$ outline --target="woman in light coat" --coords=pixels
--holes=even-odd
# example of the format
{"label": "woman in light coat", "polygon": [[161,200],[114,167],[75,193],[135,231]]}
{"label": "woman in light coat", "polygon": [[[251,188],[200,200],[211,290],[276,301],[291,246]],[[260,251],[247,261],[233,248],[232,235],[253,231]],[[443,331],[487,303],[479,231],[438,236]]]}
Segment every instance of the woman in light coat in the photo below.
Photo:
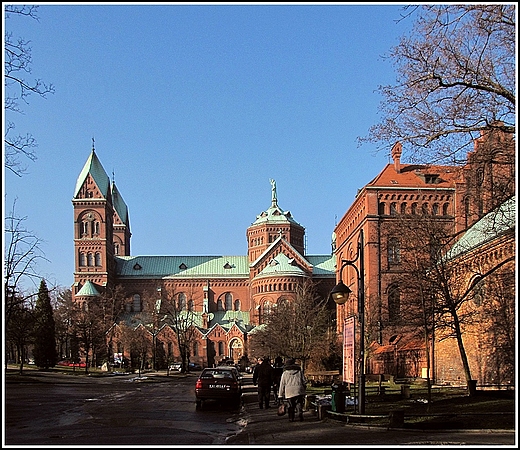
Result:
{"label": "woman in light coat", "polygon": [[303,407],[306,390],[306,380],[300,366],[296,364],[293,358],[287,360],[281,377],[278,395],[280,402],[284,397],[289,404],[288,409],[288,414],[290,422],[294,421],[296,412],[298,413],[299,420],[303,422]]}

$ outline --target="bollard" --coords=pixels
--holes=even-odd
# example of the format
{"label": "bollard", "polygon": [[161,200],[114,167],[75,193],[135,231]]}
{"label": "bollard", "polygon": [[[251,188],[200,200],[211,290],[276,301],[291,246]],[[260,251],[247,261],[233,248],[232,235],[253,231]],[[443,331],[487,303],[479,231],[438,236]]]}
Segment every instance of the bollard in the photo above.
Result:
{"label": "bollard", "polygon": [[403,427],[404,425],[404,410],[393,410],[395,411],[390,411],[389,416],[389,427]]}
{"label": "bollard", "polygon": [[402,398],[407,399],[411,398],[410,397],[410,386],[406,384],[402,384],[404,385],[401,385],[401,392]]}

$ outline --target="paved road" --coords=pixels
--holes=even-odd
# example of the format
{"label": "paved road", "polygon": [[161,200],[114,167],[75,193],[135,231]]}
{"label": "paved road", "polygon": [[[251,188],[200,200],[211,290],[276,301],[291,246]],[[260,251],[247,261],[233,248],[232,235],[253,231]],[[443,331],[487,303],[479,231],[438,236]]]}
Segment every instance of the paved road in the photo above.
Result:
{"label": "paved road", "polygon": [[459,445],[481,446],[498,445],[516,447],[516,433],[511,431],[416,431],[357,426],[330,419],[319,420],[314,411],[305,411],[303,422],[289,422],[287,416],[278,417],[275,408],[260,411],[250,374],[245,376],[245,401],[241,410],[221,410],[215,406],[196,411],[193,391],[195,376],[183,377],[156,376],[139,380],[135,376],[105,377],[100,378],[42,373],[36,380],[20,383],[7,376],[5,386],[4,446],[130,446],[206,446],[210,445],[229,446],[330,446],[334,447],[367,446],[386,447],[410,445],[419,446]]}
{"label": "paved road", "polygon": [[196,411],[194,389],[196,375],[185,377],[172,376],[146,377],[139,378],[133,375],[98,377],[75,376],[52,373],[40,373],[37,377],[27,376],[21,383],[8,376],[5,385],[5,426],[4,441],[6,445],[59,445],[100,446],[122,445],[126,446],[153,445],[211,445],[224,443],[226,438],[241,431],[239,410],[222,410],[209,406],[203,411]]}

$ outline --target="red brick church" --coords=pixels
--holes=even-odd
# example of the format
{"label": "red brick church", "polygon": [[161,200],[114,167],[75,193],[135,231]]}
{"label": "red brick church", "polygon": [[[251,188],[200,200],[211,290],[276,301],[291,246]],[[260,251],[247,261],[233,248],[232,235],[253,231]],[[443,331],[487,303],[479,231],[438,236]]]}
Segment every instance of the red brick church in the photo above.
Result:
{"label": "red brick church", "polygon": [[[307,255],[305,251],[305,228],[294,219],[291,212],[279,207],[275,180],[271,180],[271,201],[267,209],[259,214],[246,231],[247,255],[205,256],[173,255],[169,256],[140,256],[131,254],[131,234],[128,207],[113,181],[111,182],[93,148],[77,180],[73,198],[75,265],[73,295],[75,301],[86,305],[97,298],[109,295],[119,287],[122,297],[120,310],[112,330],[112,354],[122,354],[126,359],[130,356],[121,336],[122,323],[134,329],[142,328],[150,330],[144,318],[150,307],[149,296],[155,296],[154,301],[174,296],[180,309],[193,313],[195,331],[191,345],[191,361],[206,367],[228,357],[237,362],[247,353],[247,336],[254,328],[264,322],[264,315],[280,300],[294,298],[298,285],[310,277],[315,283],[321,296],[325,299],[335,282],[335,260],[333,254]],[[157,364],[158,368],[179,358],[175,343],[175,334],[169,324],[160,324],[148,333],[149,338],[159,343],[163,357]]]}

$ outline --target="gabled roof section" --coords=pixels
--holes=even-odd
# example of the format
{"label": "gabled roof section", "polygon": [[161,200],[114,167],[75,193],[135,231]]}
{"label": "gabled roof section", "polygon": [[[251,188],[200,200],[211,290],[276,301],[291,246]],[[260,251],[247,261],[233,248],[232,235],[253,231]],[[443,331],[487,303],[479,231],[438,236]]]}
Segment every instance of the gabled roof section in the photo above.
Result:
{"label": "gabled roof section", "polygon": [[98,291],[93,283],[89,280],[87,280],[80,290],[77,292],[76,297],[82,296],[85,297],[96,297],[100,295],[99,291]]}
{"label": "gabled roof section", "polygon": [[516,197],[514,196],[483,217],[466,231],[462,238],[457,241],[444,257],[446,261],[452,260],[485,244],[495,239],[510,230],[515,229],[516,219]]}
{"label": "gabled roof section", "polygon": [[250,263],[250,267],[254,267],[261,261],[273,254],[278,253],[277,247],[284,248],[288,249],[291,254],[300,261],[302,265],[307,266],[309,270],[311,270],[311,266],[306,258],[297,250],[286,240],[282,236],[278,236],[256,260]]}
{"label": "gabled roof section", "polygon": [[112,191],[112,199],[113,205],[117,215],[118,215],[119,219],[124,225],[129,226],[129,219],[128,208],[114,182],[112,182],[111,193]]}
{"label": "gabled roof section", "polygon": [[96,154],[94,148],[93,148],[91,153],[84,166],[77,180],[73,198],[76,198],[87,177],[90,175],[98,187],[104,198],[109,198],[110,180]]}
{"label": "gabled roof section", "polygon": [[255,278],[267,276],[271,277],[271,276],[275,275],[306,276],[306,272],[296,263],[294,258],[290,258],[286,256],[283,252],[279,252],[275,257],[271,259],[267,265]]}
{"label": "gabled roof section", "polygon": [[410,164],[402,164],[398,173],[393,164],[387,164],[383,170],[371,181],[366,186],[367,188],[372,187],[382,187],[389,188],[393,186],[404,188],[445,188],[455,188],[455,183],[460,173],[457,166],[418,165]]}
{"label": "gabled roof section", "polygon": [[118,277],[175,278],[249,278],[249,269],[247,260],[247,256],[115,256]]}

